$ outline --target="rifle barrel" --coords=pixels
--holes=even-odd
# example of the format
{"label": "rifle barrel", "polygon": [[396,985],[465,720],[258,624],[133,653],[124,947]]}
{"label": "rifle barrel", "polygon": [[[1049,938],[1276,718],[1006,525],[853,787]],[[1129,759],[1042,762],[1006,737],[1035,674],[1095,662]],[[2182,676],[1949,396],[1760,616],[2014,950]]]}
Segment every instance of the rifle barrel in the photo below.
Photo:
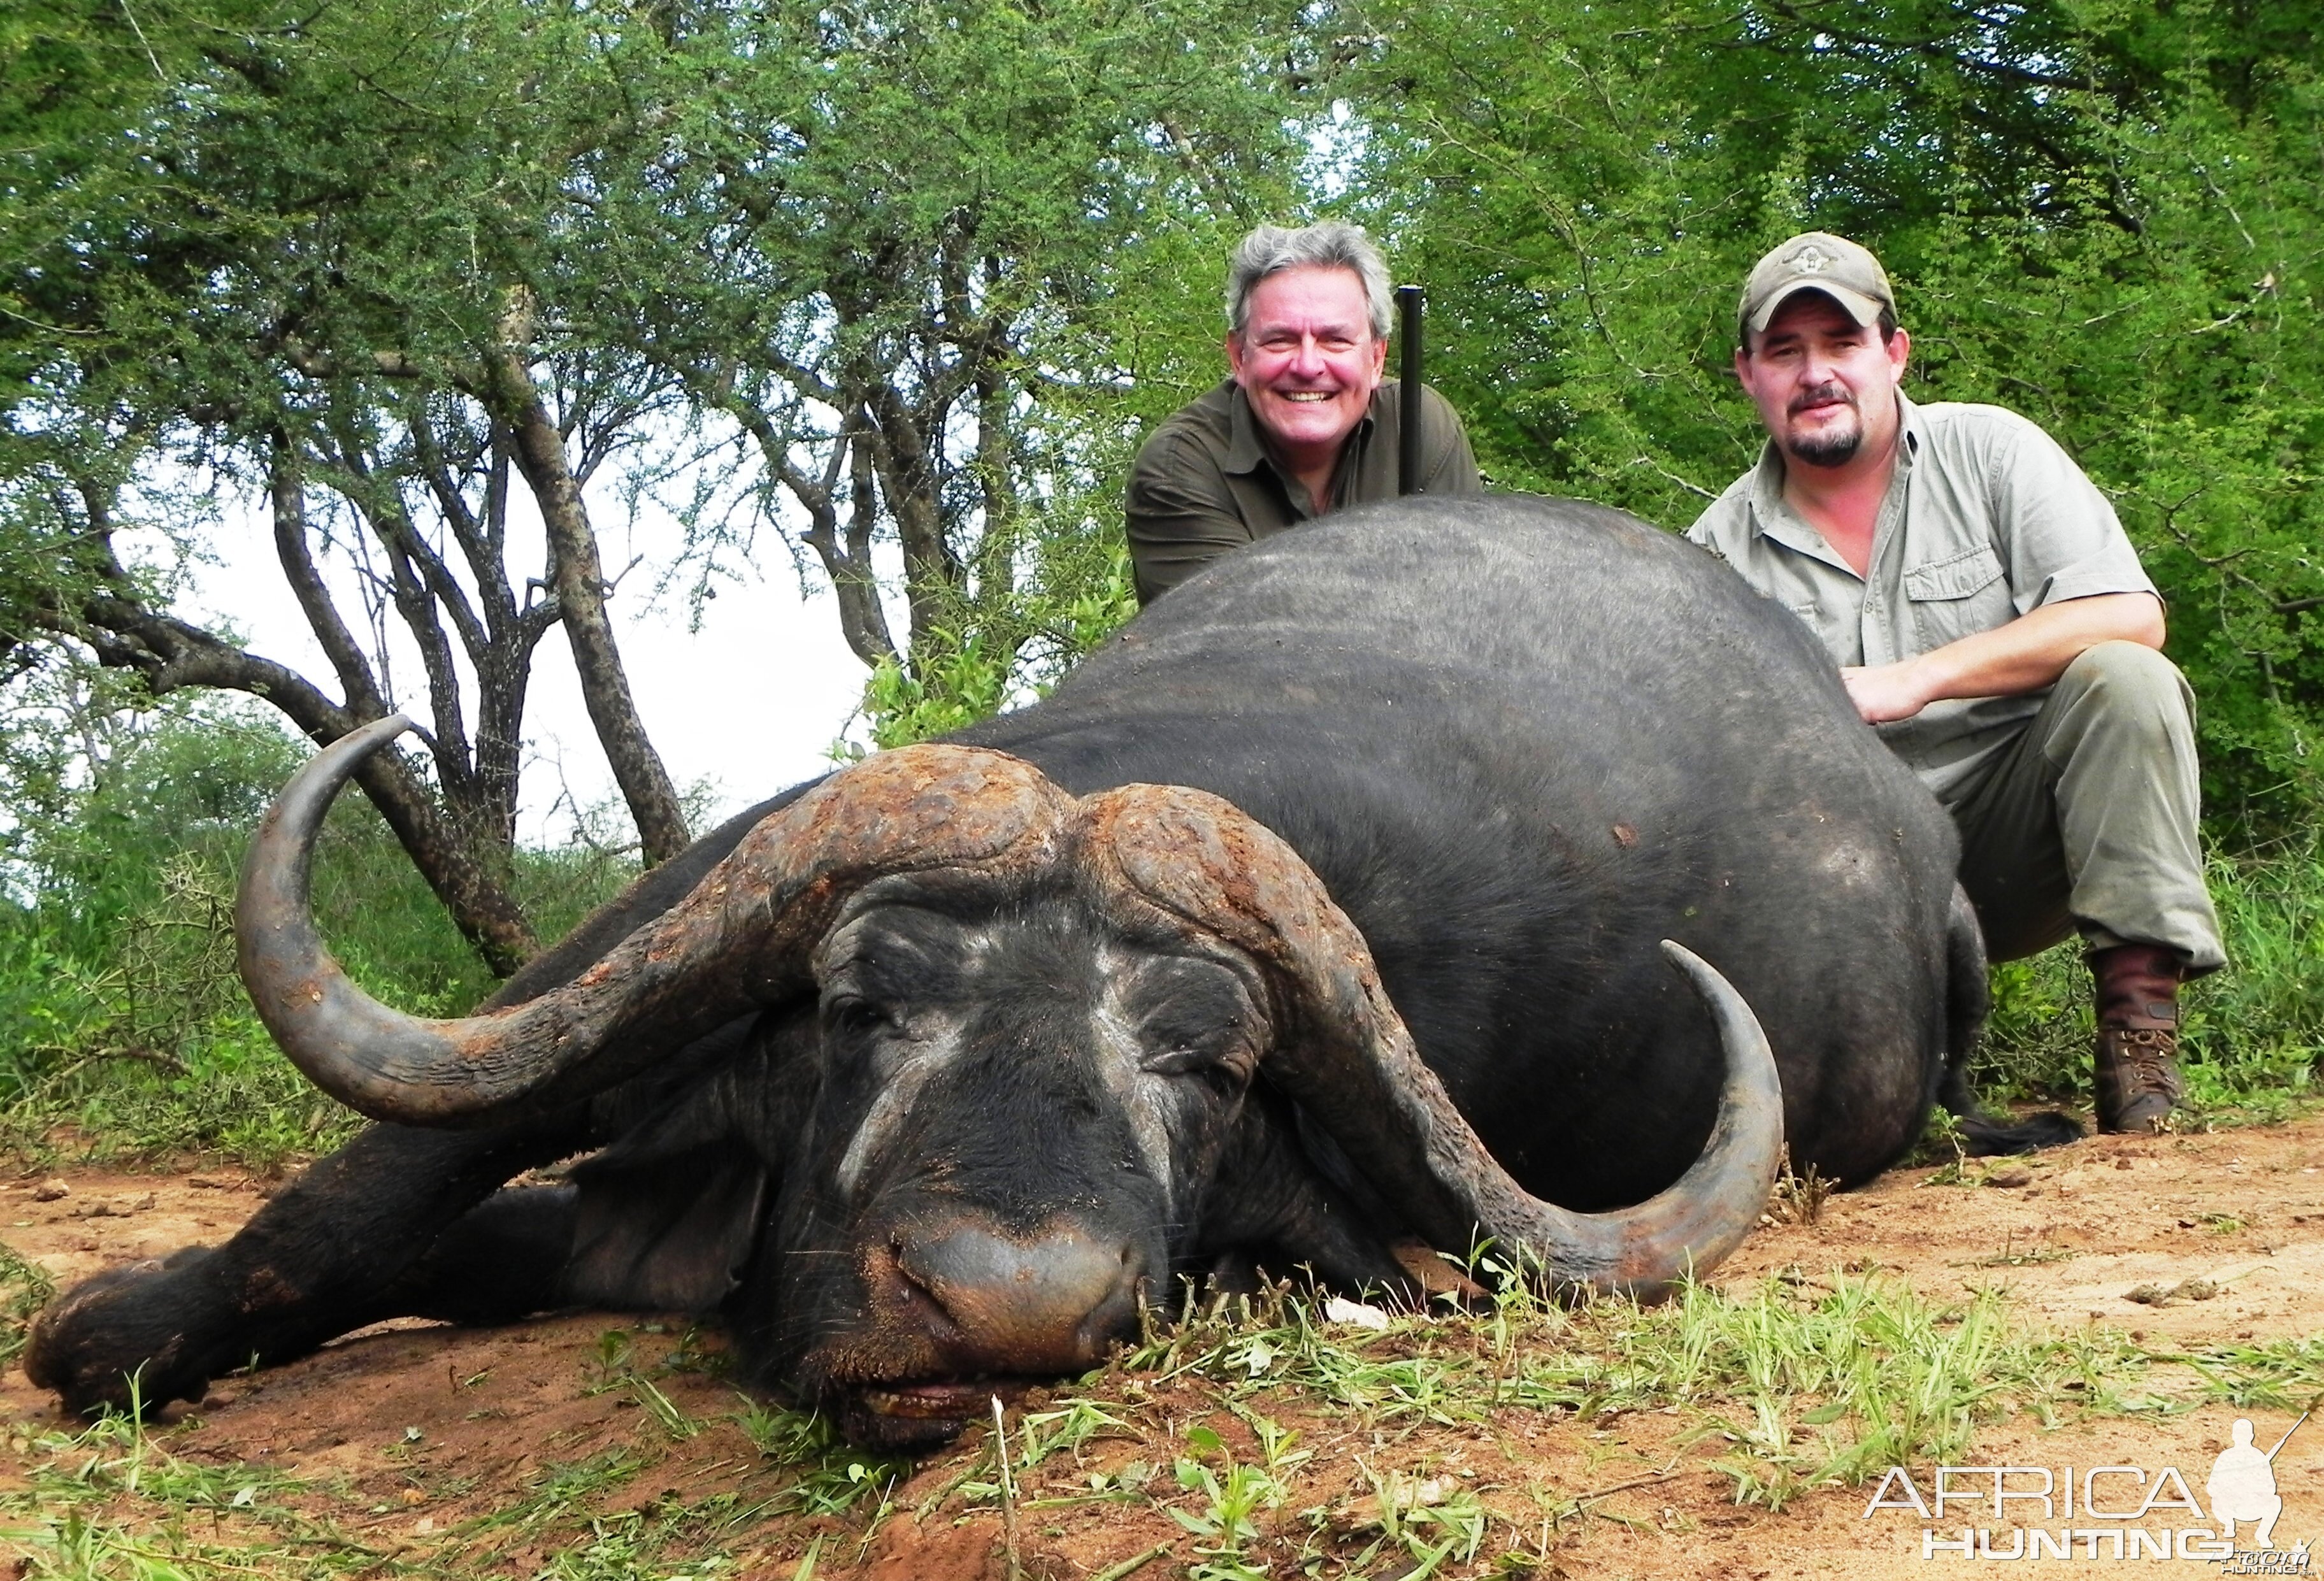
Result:
{"label": "rifle barrel", "polygon": [[2289,1440],[2289,1439],[2305,1421],[2312,1411],[2312,1406],[2310,1411],[2304,1411],[2301,1416],[2279,1440],[2277,1445],[2268,1452],[2266,1458],[2271,1462]]}
{"label": "rifle barrel", "polygon": [[1397,288],[1401,342],[1398,455],[1398,493],[1410,494],[1421,492],[1423,457],[1422,435],[1423,420],[1421,398],[1423,354],[1422,329],[1424,293],[1418,285]]}

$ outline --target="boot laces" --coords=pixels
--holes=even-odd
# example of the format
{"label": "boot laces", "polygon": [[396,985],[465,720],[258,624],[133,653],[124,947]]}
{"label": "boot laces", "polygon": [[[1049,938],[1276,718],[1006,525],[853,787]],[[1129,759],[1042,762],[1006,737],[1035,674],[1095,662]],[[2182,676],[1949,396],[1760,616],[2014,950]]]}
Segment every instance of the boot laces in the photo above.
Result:
{"label": "boot laces", "polygon": [[2107,1028],[2107,1034],[2129,1094],[2154,1091],[2171,1094],[2177,1086],[2172,1061],[2175,1054],[2176,1032],[2166,1028]]}

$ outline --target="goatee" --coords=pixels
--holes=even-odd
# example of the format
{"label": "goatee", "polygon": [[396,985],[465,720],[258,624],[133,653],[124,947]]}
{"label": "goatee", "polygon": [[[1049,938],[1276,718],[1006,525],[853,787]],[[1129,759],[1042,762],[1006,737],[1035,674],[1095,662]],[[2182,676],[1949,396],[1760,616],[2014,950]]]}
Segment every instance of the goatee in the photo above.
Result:
{"label": "goatee", "polygon": [[1861,409],[1843,386],[1835,381],[1814,388],[1794,401],[1790,409],[1793,418],[1811,407],[1839,403],[1845,405],[1855,420],[1844,430],[1825,427],[1792,440],[1787,447],[1794,457],[1811,466],[1836,468],[1849,461],[1860,446],[1864,432]]}
{"label": "goatee", "polygon": [[1862,429],[1858,427],[1846,432],[1825,432],[1794,440],[1789,447],[1792,456],[1803,464],[1817,467],[1836,468],[1848,463],[1859,449],[1863,437]]}

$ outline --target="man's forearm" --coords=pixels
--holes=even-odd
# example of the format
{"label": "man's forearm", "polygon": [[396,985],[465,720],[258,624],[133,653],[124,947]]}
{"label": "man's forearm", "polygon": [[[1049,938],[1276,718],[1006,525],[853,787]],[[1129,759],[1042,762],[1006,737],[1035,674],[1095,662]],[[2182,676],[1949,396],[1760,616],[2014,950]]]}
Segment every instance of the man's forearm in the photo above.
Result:
{"label": "man's forearm", "polygon": [[2105,640],[2127,640],[2160,649],[2166,631],[2160,602],[2145,593],[2124,593],[2074,599],[2037,609],[2001,627],[1960,639],[1931,652],[1889,665],[1844,668],[1841,675],[1862,718],[1874,724],[1913,717],[1930,703],[1943,699],[2015,695],[2052,685],[2081,653]]}

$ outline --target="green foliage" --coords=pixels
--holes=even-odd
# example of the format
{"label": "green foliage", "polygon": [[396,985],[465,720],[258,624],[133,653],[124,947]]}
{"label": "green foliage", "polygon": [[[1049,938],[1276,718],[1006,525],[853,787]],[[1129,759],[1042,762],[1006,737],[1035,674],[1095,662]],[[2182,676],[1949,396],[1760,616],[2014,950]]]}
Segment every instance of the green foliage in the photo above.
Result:
{"label": "green foliage", "polygon": [[[2181,1062],[2194,1121],[2280,1118],[2314,1093],[2324,1045],[2324,854],[2312,834],[2252,857],[2211,856],[2206,876],[2219,915],[2229,965],[2182,989]],[[2083,1101],[2089,1092],[2093,1028],[2089,979],[2079,944],[2069,942],[2032,959],[1994,968],[1995,1007],[1973,1075],[1981,1089],[1998,1097]]]}
{"label": "green foliage", "polygon": [[2308,10],[2051,1],[1998,10],[1935,0],[1738,9],[1692,0],[1630,6],[1375,0],[1361,104],[1370,124],[1362,205],[1400,244],[1404,271],[1431,285],[1433,377],[1465,410],[1486,469],[1503,483],[1609,501],[1678,529],[1757,457],[1761,436],[1729,373],[1735,299],[1750,262],[1784,234],[1815,225],[1856,236],[1883,255],[1915,345],[1915,398],[1996,401],[2023,410],[2057,436],[2110,494],[2173,610],[2172,651],[2201,696],[2208,795],[2239,842],[2296,823],[2324,790],[2313,750],[2324,716],[2324,591],[2311,482],[2324,455],[2324,345],[2316,308],[2324,179],[2312,153],[2324,117]]}
{"label": "green foliage", "polygon": [[[2069,1410],[2123,1414],[2177,1408],[2148,1387],[2146,1357],[2110,1331],[2055,1336],[2015,1317],[1995,1290],[1939,1304],[1893,1281],[1836,1273],[1815,1280],[1793,1272],[1737,1294],[1692,1283],[1675,1300],[1648,1307],[1615,1298],[1563,1310],[1508,1278],[1487,1249],[1480,1266],[1500,1283],[1491,1309],[1468,1322],[1404,1319],[1376,1337],[1319,1324],[1303,1304],[1276,1297],[1203,1312],[1132,1356],[1130,1365],[1208,1381],[1247,1421],[1264,1398],[1322,1402],[1334,1420],[1374,1425],[1480,1423],[1523,1409],[1598,1421],[1626,1411],[1675,1408],[1735,1483],[1737,1501],[1780,1509],[1809,1488],[1860,1485],[1890,1465],[1959,1459],[1980,1426],[2022,1411],[2052,1424]],[[2301,1359],[2239,1353],[2226,1368],[2238,1388],[2281,1388]],[[1193,1531],[1211,1521],[1223,1548],[1226,1529],[1213,1512],[1230,1503],[1225,1479],[1179,1476],[1201,1501],[1178,1517]],[[1433,1545],[1462,1533],[1438,1530],[1423,1535]]]}
{"label": "green foliage", "polygon": [[[2301,1338],[2144,1351],[2111,1329],[2053,1335],[2023,1319],[1993,1290],[1934,1301],[1887,1281],[1793,1272],[1731,1294],[1700,1285],[1653,1308],[1611,1299],[1564,1310],[1511,1287],[1481,1311],[1397,1319],[1378,1335],[1328,1323],[1282,1291],[1207,1309],[1118,1369],[963,1448],[918,1484],[923,1531],[962,1503],[989,1508],[1002,1498],[1001,1457],[1019,1520],[1087,1503],[1119,1503],[1176,1525],[1173,1540],[1104,1569],[1115,1577],[1172,1552],[1188,1574],[1215,1581],[1280,1575],[1458,1575],[1497,1540],[1531,1543],[1531,1521],[1511,1513],[1514,1475],[1477,1481],[1439,1461],[1445,1438],[1415,1439],[1405,1402],[1416,1388],[1435,1402],[1431,1420],[1618,1440],[1624,1412],[1662,1411],[1735,1485],[1739,1501],[1778,1509],[1811,1489],[1865,1485],[1888,1465],[1961,1459],[1980,1427],[2017,1415],[2041,1422],[2178,1411],[2213,1402],[2292,1411],[2309,1402],[2324,1374],[2324,1346]],[[633,1415],[630,1439],[540,1466],[431,1544],[406,1548],[396,1563],[413,1576],[467,1576],[521,1565],[523,1575],[587,1577],[788,1574],[799,1547],[863,1558],[916,1464],[850,1450],[814,1415],[748,1402],[736,1418],[759,1453],[705,1439],[683,1460],[656,1413]],[[71,1435],[17,1424],[12,1486],[0,1490],[0,1540],[30,1557],[32,1576],[327,1575],[379,1568],[382,1505],[341,1486],[195,1453],[124,1416]],[[1532,1490],[1536,1515],[1555,1530],[1587,1512],[1626,1518],[1572,1484]],[[632,1335],[618,1335],[593,1366],[645,1383]],[[734,1486],[689,1501],[673,1480],[688,1464]],[[1163,1463],[1117,1460],[1101,1437],[1160,1448]],[[1277,1419],[1308,1420],[1325,1435],[1314,1452]],[[1342,1498],[1349,1450],[1370,1492]],[[685,1340],[659,1371],[696,1365]]]}
{"label": "green foliage", "polygon": [[[315,1090],[272,1047],[234,973],[231,899],[243,845],[261,812],[307,751],[254,704],[176,703],[153,712],[76,780],[25,728],[0,738],[0,774],[18,791],[0,883],[0,1143],[36,1157],[66,1144],[90,1156],[135,1157],[195,1151],[222,1152],[262,1169],[335,1145],[355,1128],[355,1116]],[[315,915],[335,951],[360,981],[389,1001],[423,1015],[463,1011],[493,986],[376,814],[359,795],[336,805],[318,847],[314,877]],[[628,879],[628,864],[589,848],[521,854],[516,878],[535,915],[562,931]]]}
{"label": "green foliage", "polygon": [[[652,66],[675,114],[676,154],[627,170],[586,221],[605,251],[638,260],[612,279],[573,282],[595,330],[682,381],[705,446],[730,451],[741,499],[696,492],[684,500],[689,552],[713,566],[764,521],[783,524],[834,584],[849,644],[871,666],[860,749],[952,731],[1033,694],[1130,611],[1119,528],[1120,480],[1141,429],[1218,375],[1218,266],[1249,217],[1292,204],[1299,93],[1276,51],[1300,48],[1293,10],[1185,0],[1154,7],[1074,0],[1045,9],[880,4],[849,13],[721,12]],[[899,549],[900,612],[872,589],[873,547]]]}
{"label": "green foliage", "polygon": [[[1077,659],[1137,611],[1126,551],[1116,536],[1086,515],[1070,529],[1030,534],[1031,574],[979,599],[948,595],[944,603],[948,614],[916,644],[907,661],[882,658],[867,680],[862,710],[872,747],[882,749],[947,734],[1047,692]],[[850,758],[862,755],[860,748],[842,741],[834,755]]]}
{"label": "green foliage", "polygon": [[55,1293],[55,1284],[45,1269],[5,1245],[0,1245],[0,1367],[12,1366],[24,1347],[30,1320]]}
{"label": "green foliage", "polygon": [[78,1433],[46,1433],[17,1440],[19,1475],[0,1496],[0,1535],[19,1556],[19,1575],[88,1581],[127,1576],[164,1580],[223,1572],[327,1576],[352,1573],[375,1564],[376,1552],[357,1538],[314,1521],[290,1509],[284,1500],[304,1485],[260,1464],[210,1465],[173,1456],[133,1416],[111,1415]]}
{"label": "green foliage", "polygon": [[1178,1487],[1196,1495],[1192,1507],[1173,1507],[1168,1513],[1195,1540],[1194,1551],[1202,1560],[1191,1573],[1195,1581],[1265,1581],[1266,1566],[1246,1562],[1246,1551],[1262,1535],[1254,1519],[1284,1504],[1287,1490],[1267,1468],[1237,1461],[1215,1431],[1199,1424],[1187,1429],[1186,1439],[1194,1455],[1176,1458],[1173,1471]]}
{"label": "green foliage", "polygon": [[2245,1409],[2255,1407],[2288,1411],[2311,1410],[2324,1396],[2324,1338],[2311,1336],[2202,1346],[2187,1353],[2156,1358],[2178,1362],[2190,1367],[2201,1380],[2202,1397]]}
{"label": "green foliage", "polygon": [[[707,587],[771,534],[833,582],[850,645],[872,666],[871,737],[884,743],[954,727],[1038,687],[1126,611],[1115,520],[1120,464],[1139,427],[1214,375],[1216,260],[1250,218],[1288,207],[1304,146],[1295,121],[1318,76],[1302,7],[1080,0],[1033,8],[887,0],[845,8],[478,4],[450,14],[402,1],[316,10],[262,0],[153,0],[131,13],[82,0],[41,0],[0,33],[0,87],[21,90],[0,116],[0,644],[85,645],[155,687],[235,685],[272,698],[309,728],[327,707],[255,665],[169,663],[155,636],[168,597],[113,529],[160,524],[183,554],[198,536],[198,480],[245,499],[269,482],[303,502],[316,546],[346,547],[420,647],[434,708],[438,787],[496,884],[515,779],[523,669],[552,608],[523,597],[500,514],[512,485],[542,489],[537,455],[511,467],[513,366],[540,388],[578,480],[610,474],[645,521],[644,555]],[[892,632],[872,566],[899,549],[908,628]],[[347,703],[362,711],[355,664],[301,590]]]}
{"label": "green foliage", "polygon": [[876,1508],[899,1482],[912,1475],[913,1464],[907,1458],[877,1455],[846,1445],[821,1413],[788,1409],[755,1400],[746,1402],[736,1420],[759,1452],[776,1466],[797,1471],[797,1480],[780,1495],[784,1507],[811,1517],[843,1515],[869,1501]]}

